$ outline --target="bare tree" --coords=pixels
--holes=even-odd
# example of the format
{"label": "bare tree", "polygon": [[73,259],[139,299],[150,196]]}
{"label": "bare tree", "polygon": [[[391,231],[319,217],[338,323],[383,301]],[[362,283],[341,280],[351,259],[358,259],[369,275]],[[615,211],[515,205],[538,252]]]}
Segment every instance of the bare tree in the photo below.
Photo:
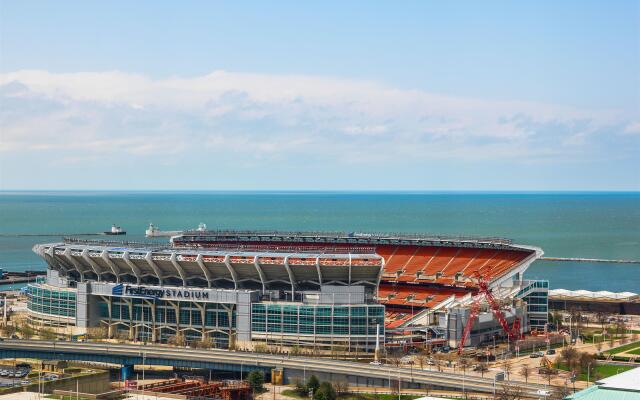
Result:
{"label": "bare tree", "polygon": [[571,390],[565,385],[566,386],[556,386],[551,393],[549,399],[552,400],[562,400],[566,397],[571,394]]}
{"label": "bare tree", "polygon": [[417,364],[418,364],[421,370],[423,370],[425,365],[426,359],[425,355],[421,354],[418,354],[416,357]]}
{"label": "bare tree", "polygon": [[512,369],[512,365],[507,361],[505,361],[504,366],[504,370],[506,375],[506,379],[509,380],[510,378],[510,373]]}
{"label": "bare tree", "polygon": [[467,358],[461,357],[460,359],[459,357],[458,363],[460,367],[463,371],[463,375],[466,375],[466,369],[469,367],[470,363],[469,359]]}
{"label": "bare tree", "polygon": [[601,326],[603,332],[605,329],[605,325],[607,322],[609,318],[609,315],[605,312],[597,312],[596,315],[596,319],[597,321]]}
{"label": "bare tree", "polygon": [[486,363],[484,362],[480,362],[477,367],[477,370],[481,372],[481,374],[482,378],[484,376],[484,372],[488,370],[488,367]]}
{"label": "bare tree", "polygon": [[525,382],[528,383],[528,378],[530,375],[530,370],[525,364],[521,369],[520,371],[522,376],[525,378]]}
{"label": "bare tree", "polygon": [[399,366],[401,362],[401,358],[398,355],[394,353],[391,353],[387,355],[387,363],[396,367],[400,367]]}
{"label": "bare tree", "polygon": [[523,390],[520,386],[516,385],[511,385],[503,384],[500,388],[496,393],[495,398],[497,400],[519,400],[524,398]]}

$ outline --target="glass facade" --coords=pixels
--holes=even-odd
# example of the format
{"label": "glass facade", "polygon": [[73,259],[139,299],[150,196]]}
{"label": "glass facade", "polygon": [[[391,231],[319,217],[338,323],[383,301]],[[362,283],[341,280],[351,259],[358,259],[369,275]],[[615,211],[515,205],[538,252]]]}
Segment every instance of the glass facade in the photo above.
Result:
{"label": "glass facade", "polygon": [[527,303],[527,309],[530,327],[533,329],[543,330],[548,321],[548,294],[549,282],[545,280],[539,280],[535,281],[529,281],[519,292],[516,297],[521,298]]}
{"label": "glass facade", "polygon": [[340,305],[316,305],[289,303],[252,303],[251,327],[252,335],[264,337],[268,341],[270,337],[275,339],[289,337],[287,341],[292,342],[291,338],[310,337],[320,337],[320,342],[326,338],[333,340],[341,340],[341,338],[350,338],[350,341],[357,341],[358,336],[364,337],[367,347],[374,346],[377,327],[379,324],[381,338],[384,334],[384,306],[376,304]]}
{"label": "glass facade", "polygon": [[27,285],[27,307],[29,311],[36,314],[30,314],[30,318],[34,322],[48,323],[53,325],[75,323],[76,311],[76,292],[73,290],[64,289],[36,283]]}
{"label": "glass facade", "polygon": [[203,339],[202,332],[213,340],[213,344],[218,347],[224,347],[228,345],[229,333],[236,328],[236,313],[233,304],[206,303],[180,302],[171,302],[157,299],[147,300],[139,298],[125,298],[113,297],[108,300],[102,299],[98,301],[99,318],[102,324],[115,326],[117,330],[123,331],[128,335],[130,326],[137,327],[134,331],[134,336],[139,340],[153,340],[152,331],[157,331],[157,341],[166,342],[180,330],[187,342],[199,341]]}

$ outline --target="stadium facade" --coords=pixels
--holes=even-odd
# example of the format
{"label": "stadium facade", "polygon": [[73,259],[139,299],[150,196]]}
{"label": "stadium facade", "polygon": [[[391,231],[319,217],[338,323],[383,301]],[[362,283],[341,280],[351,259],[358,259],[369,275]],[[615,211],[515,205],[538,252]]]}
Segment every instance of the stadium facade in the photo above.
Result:
{"label": "stadium facade", "polygon": [[[176,235],[166,244],[89,241],[69,238],[59,243],[36,245],[33,250],[48,263],[47,279],[28,286],[29,319],[34,323],[48,325],[70,325],[87,329],[102,326],[108,336],[162,342],[180,339],[188,342],[208,340],[217,347],[238,346],[247,348],[259,343],[279,345],[371,351],[378,345],[422,344],[455,345],[459,341],[478,287],[478,278],[488,282],[494,295],[501,299],[503,312],[509,322],[519,318],[523,330],[544,326],[547,320],[547,283],[542,281],[525,281],[522,274],[543,252],[538,248],[513,244],[510,240],[495,238],[451,238],[422,235],[303,232],[213,231],[196,230]],[[485,309],[472,329],[468,344],[475,346],[502,335],[501,328],[490,311]]]}

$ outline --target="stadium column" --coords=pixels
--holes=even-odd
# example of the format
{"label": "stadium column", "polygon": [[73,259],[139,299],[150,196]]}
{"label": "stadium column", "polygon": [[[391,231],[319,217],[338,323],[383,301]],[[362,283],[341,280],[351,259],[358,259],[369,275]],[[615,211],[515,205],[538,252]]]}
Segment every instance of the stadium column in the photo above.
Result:
{"label": "stadium column", "polygon": [[129,340],[134,340],[135,335],[134,337],[135,332],[134,331],[134,327],[135,323],[133,317],[133,304],[132,299],[122,298],[125,302],[127,304],[129,316]]}
{"label": "stadium column", "polygon": [[266,290],[266,282],[264,274],[260,265],[258,261],[259,257],[260,256],[255,256],[253,262],[262,284],[262,288],[263,294]]}
{"label": "stadium column", "polygon": [[175,327],[176,337],[180,334],[180,309],[179,302],[169,301],[167,301],[170,306],[173,307],[176,319],[175,323]]}
{"label": "stadium column", "polygon": [[183,268],[180,264],[177,259],[177,256],[175,252],[172,252],[170,258],[171,263],[178,273],[183,283],[182,287],[187,287],[187,283],[186,276],[185,272]]}
{"label": "stadium column", "polygon": [[204,263],[202,254],[198,254],[196,260],[197,265],[199,266],[203,273],[207,281],[207,285],[210,289],[212,285],[210,274]]}
{"label": "stadium column", "polygon": [[58,260],[56,259],[54,251],[54,246],[50,246],[46,251],[43,252],[49,257],[49,262],[52,266],[56,266],[64,271],[65,274],[69,273],[68,272],[67,268]]}
{"label": "stadium column", "polygon": [[291,269],[288,262],[290,255],[286,255],[288,256],[285,256],[283,264],[288,274],[290,280],[291,288],[291,292],[292,300],[294,300],[295,296],[295,279]]}
{"label": "stadium column", "polygon": [[155,273],[160,285],[162,286],[163,284],[163,277],[160,270],[153,260],[152,254],[151,250],[145,254],[145,257],[144,257],[148,264],[154,272]]}
{"label": "stadium column", "polygon": [[67,260],[71,263],[79,274],[82,282],[85,281],[84,274],[84,270],[81,268],[79,263],[75,260],[71,254],[71,249],[67,247],[64,251],[63,255],[64,255]]}
{"label": "stadium column", "polygon": [[205,328],[206,320],[206,306],[207,305],[196,302],[192,302],[193,305],[200,311],[201,319],[201,340],[204,342],[206,338],[206,326]]}
{"label": "stadium column", "polygon": [[112,302],[112,298],[107,296],[100,296],[101,300],[106,303],[107,307],[108,314],[108,318],[107,322],[108,324],[108,328],[107,335],[108,339],[112,339],[113,337],[113,331],[112,314],[113,316],[112,310],[113,306]]}
{"label": "stadium column", "polygon": [[88,249],[83,249],[82,253],[81,254],[83,258],[91,267],[96,274],[97,276],[98,281],[101,281],[101,273],[102,273],[101,269],[91,258],[88,253],[89,253]]}
{"label": "stadium column", "polygon": [[[110,268],[113,272],[116,277],[116,283],[120,283],[120,277],[121,273],[120,269],[116,266],[114,262],[109,259],[108,252],[107,250],[103,250],[100,256]],[[138,283],[140,283],[140,278],[137,273],[134,270],[133,272],[136,277]]]}
{"label": "stadium column", "polygon": [[[151,312],[150,318],[151,326],[151,342],[155,343],[157,338],[156,331],[156,303],[155,299],[153,300],[144,300],[148,304],[150,312]],[[144,323],[146,324],[146,320]]]}
{"label": "stadium column", "polygon": [[238,280],[236,271],[235,271],[230,262],[230,255],[226,254],[224,259],[224,263],[228,270],[231,276],[234,283],[234,289],[238,290]]}

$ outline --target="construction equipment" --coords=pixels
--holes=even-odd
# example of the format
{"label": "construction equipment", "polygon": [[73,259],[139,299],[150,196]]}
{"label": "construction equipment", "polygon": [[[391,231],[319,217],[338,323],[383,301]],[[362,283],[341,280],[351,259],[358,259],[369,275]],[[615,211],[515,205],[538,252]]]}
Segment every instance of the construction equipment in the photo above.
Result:
{"label": "construction equipment", "polygon": [[480,311],[480,303],[483,298],[486,299],[493,313],[498,320],[503,330],[511,340],[522,339],[520,320],[517,316],[510,328],[498,302],[492,294],[487,281],[480,273],[476,272],[475,276],[478,281],[479,292],[474,298],[472,303],[469,317],[465,325],[461,339],[458,348],[458,356],[462,353],[466,340],[470,333],[473,325]]}
{"label": "construction equipment", "polygon": [[557,370],[553,367],[553,363],[545,356],[544,355],[541,359],[539,368],[538,373],[542,375],[554,375],[558,374],[558,370]]}

